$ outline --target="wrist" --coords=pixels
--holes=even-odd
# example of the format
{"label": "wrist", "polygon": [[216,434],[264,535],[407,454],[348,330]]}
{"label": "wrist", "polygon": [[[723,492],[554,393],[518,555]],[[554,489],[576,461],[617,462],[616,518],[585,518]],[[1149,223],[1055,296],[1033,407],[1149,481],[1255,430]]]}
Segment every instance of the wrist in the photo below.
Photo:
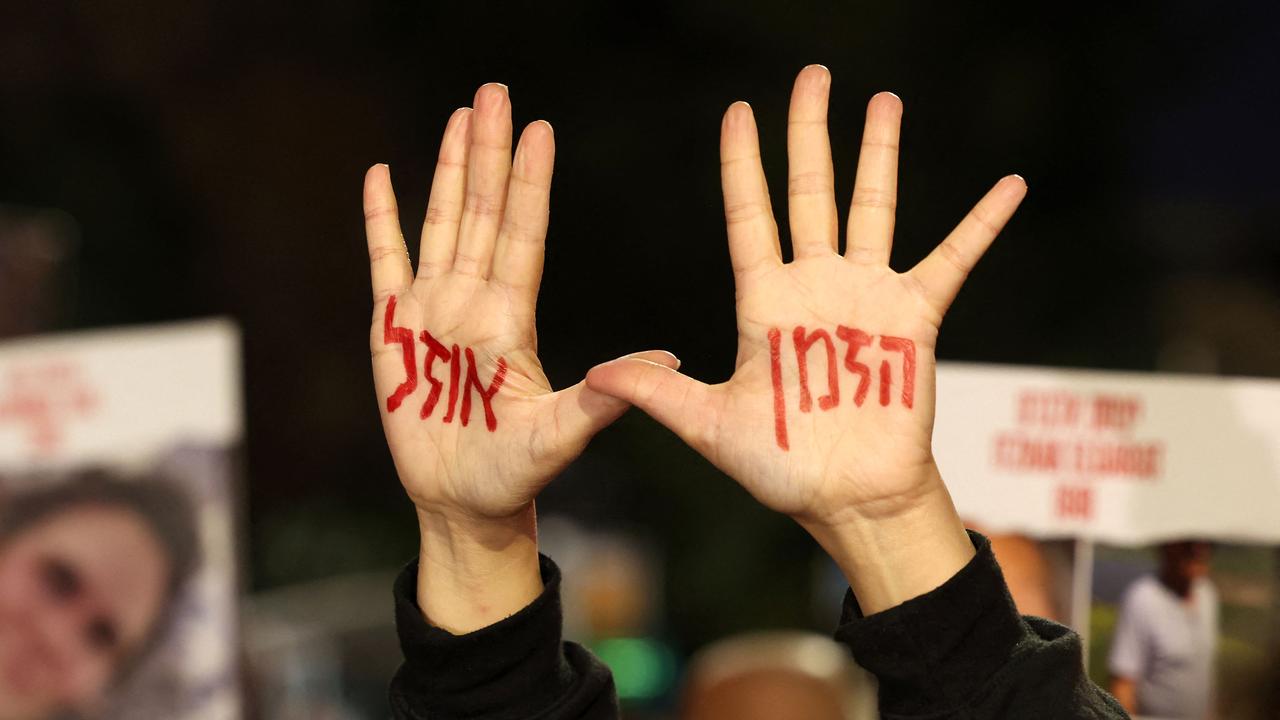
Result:
{"label": "wrist", "polygon": [[485,518],[421,509],[417,510],[421,541],[417,590],[418,606],[429,623],[454,634],[462,634],[486,627],[514,614],[534,601],[543,591],[538,557],[535,507],[531,504],[514,514],[500,518]]}
{"label": "wrist", "polygon": [[912,500],[889,512],[869,514],[853,511],[818,521],[799,521],[837,563],[848,582],[864,614],[868,615],[885,610],[936,589],[962,569],[974,557],[975,551],[935,465],[930,465]]}

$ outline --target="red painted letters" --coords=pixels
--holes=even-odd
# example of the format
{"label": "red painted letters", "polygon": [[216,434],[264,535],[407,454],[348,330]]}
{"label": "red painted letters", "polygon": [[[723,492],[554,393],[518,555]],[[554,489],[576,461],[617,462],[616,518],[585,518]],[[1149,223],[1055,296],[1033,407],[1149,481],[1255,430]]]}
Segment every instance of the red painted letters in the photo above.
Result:
{"label": "red painted letters", "polygon": [[[432,369],[437,359],[449,364],[448,406],[441,420],[445,423],[452,423],[460,394],[462,394],[461,425],[467,426],[470,418],[472,389],[479,393],[487,429],[491,432],[496,430],[498,422],[493,407],[493,400],[504,383],[508,368],[504,358],[498,357],[496,373],[487,388],[480,380],[474,352],[471,347],[461,348],[457,343],[448,348],[424,328],[417,337],[427,347],[422,370],[430,389],[419,413],[421,419],[428,419],[438,405],[444,386],[444,381],[436,377]],[[401,344],[406,377],[386,400],[388,413],[397,411],[405,399],[416,391],[418,383],[415,340],[411,329],[395,325],[396,296],[391,296],[388,300],[384,316],[384,344]],[[464,352],[468,365],[464,384],[461,365]]]}
{"label": "red painted letters", "polygon": [[448,401],[448,408],[442,422],[451,423],[453,419],[458,397],[460,385],[461,356],[458,344],[453,344],[451,352],[450,383]]}
{"label": "red painted letters", "polygon": [[[915,349],[914,342],[905,338],[886,336],[881,336],[880,345],[882,349],[891,351],[903,353],[903,380],[902,401],[905,407],[913,409],[914,397],[915,359]],[[887,363],[882,363],[882,378],[883,384],[881,389],[882,405],[888,405],[886,397],[888,382],[888,376],[885,370]]]}
{"label": "red painted letters", "polygon": [[386,400],[388,412],[393,412],[397,410],[405,398],[416,390],[417,384],[417,370],[415,356],[415,347],[413,333],[407,328],[394,326],[394,315],[397,301],[396,296],[392,295],[388,299],[384,315],[384,344],[401,344],[406,378]]}
{"label": "red painted letters", "polygon": [[496,430],[497,422],[491,404],[491,400],[497,393],[504,381],[507,370],[504,358],[499,358],[496,372],[489,388],[483,388],[477,375],[475,357],[470,346],[464,350],[468,361],[467,379],[462,401],[461,418],[462,425],[466,426],[469,421],[471,405],[471,389],[474,388],[480,395],[487,427],[490,432]]}
{"label": "red painted letters", "polygon": [[786,420],[785,400],[781,372],[781,334],[778,329],[773,328],[768,331],[768,337],[770,345],[771,369],[771,377],[774,397],[775,435],[778,446],[785,451],[789,449]]}
{"label": "red painted letters", "polygon": [[419,336],[421,340],[427,347],[427,353],[424,362],[424,374],[431,387],[427,398],[420,412],[420,418],[425,419],[429,417],[434,409],[439,399],[443,385],[442,381],[434,377],[432,373],[432,365],[437,358],[443,358],[445,362],[451,362],[450,350],[440,343],[427,331],[423,330]]}
{"label": "red painted letters", "polygon": [[891,375],[889,362],[886,360],[881,362],[879,370],[879,404],[882,406],[888,406],[890,401]]}
{"label": "red painted letters", "polygon": [[837,336],[848,344],[844,362],[846,369],[860,376],[859,384],[854,397],[855,406],[861,407],[865,399],[870,386],[871,378],[870,368],[866,364],[855,361],[859,349],[870,345],[873,337],[860,330],[839,325],[837,329]]}
{"label": "red painted letters", "polygon": [[798,326],[792,331],[799,373],[799,384],[800,388],[799,407],[802,412],[811,412],[812,401],[808,383],[807,354],[810,347],[819,340],[824,341],[827,355],[828,394],[818,399],[819,407],[823,410],[829,410],[837,405],[839,401],[838,369],[836,361],[835,346],[829,334],[824,330],[818,329],[807,335],[804,326]]}
{"label": "red painted letters", "polygon": [[[820,341],[824,344],[826,352],[828,393],[817,400],[818,407],[827,412],[840,404],[839,381],[836,345],[827,329],[808,330],[805,326],[796,326],[791,334],[796,359],[799,390],[798,405],[800,412],[812,412],[813,400],[809,384],[809,350]],[[873,347],[873,336],[862,330],[841,325],[834,330],[836,337],[847,344],[842,366],[859,379],[853,397],[854,406],[862,407],[872,383],[871,367],[857,360],[860,349]],[[789,450],[785,395],[782,380],[782,331],[778,328],[769,328],[767,335],[769,341],[776,441],[781,450]],[[914,408],[916,358],[914,342],[906,338],[881,335],[879,345],[880,350],[902,354],[902,388],[900,396],[902,405],[909,409]],[[892,405],[892,363],[887,359],[882,359],[879,366],[879,404],[884,407]]]}

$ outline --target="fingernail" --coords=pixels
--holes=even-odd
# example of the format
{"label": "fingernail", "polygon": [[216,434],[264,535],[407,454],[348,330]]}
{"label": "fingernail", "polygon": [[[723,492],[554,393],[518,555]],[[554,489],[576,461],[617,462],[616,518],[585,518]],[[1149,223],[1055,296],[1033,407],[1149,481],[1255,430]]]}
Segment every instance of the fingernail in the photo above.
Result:
{"label": "fingernail", "polygon": [[659,351],[669,356],[675,363],[677,367],[681,364],[681,360],[672,352],[663,350],[664,351]]}
{"label": "fingernail", "polygon": [[477,109],[487,109],[498,106],[509,94],[507,86],[500,83],[487,83],[477,91],[476,102]]}
{"label": "fingernail", "polygon": [[740,100],[732,103],[726,113],[725,118],[726,123],[733,125],[743,122],[751,115],[752,111],[751,106],[745,101]]}
{"label": "fingernail", "polygon": [[821,71],[820,78],[823,83],[829,82],[831,78],[831,72],[826,66],[819,64],[811,64],[803,68],[802,72],[812,71],[816,69]]}
{"label": "fingernail", "polygon": [[446,125],[445,132],[446,138],[453,138],[465,132],[472,109],[468,107],[464,107],[456,109],[450,117]]}

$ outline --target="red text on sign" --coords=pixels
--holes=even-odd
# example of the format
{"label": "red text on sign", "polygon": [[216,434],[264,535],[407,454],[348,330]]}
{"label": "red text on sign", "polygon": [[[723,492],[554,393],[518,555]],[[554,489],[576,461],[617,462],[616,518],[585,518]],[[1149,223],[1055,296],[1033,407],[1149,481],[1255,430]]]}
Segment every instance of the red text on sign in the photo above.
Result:
{"label": "red text on sign", "polygon": [[71,424],[75,421],[85,419],[98,410],[102,402],[83,369],[74,362],[55,361],[43,364],[5,367],[0,384],[0,430],[12,424],[24,429],[30,447],[38,456],[54,456],[61,449]]}
{"label": "red text on sign", "polygon": [[1092,517],[1094,505],[1093,498],[1093,489],[1089,487],[1069,486],[1061,486],[1057,488],[1055,503],[1055,513],[1059,518],[1068,519],[1087,520]]}
{"label": "red text on sign", "polygon": [[1093,426],[1098,429],[1117,430],[1126,430],[1132,427],[1140,415],[1142,404],[1139,398],[1111,395],[1098,395],[1093,399],[1092,408]]}

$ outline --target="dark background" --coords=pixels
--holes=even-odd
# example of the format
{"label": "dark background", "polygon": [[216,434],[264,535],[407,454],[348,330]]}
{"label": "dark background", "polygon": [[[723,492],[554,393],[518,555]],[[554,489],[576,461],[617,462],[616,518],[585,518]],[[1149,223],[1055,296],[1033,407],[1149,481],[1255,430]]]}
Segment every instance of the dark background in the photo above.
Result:
{"label": "dark background", "polygon": [[[831,123],[840,198],[849,197],[865,101],[883,88],[899,93],[906,104],[895,266],[904,270],[925,254],[1000,175],[1017,171],[1029,181],[1029,199],[979,267],[947,318],[938,353],[943,360],[1280,376],[1280,281],[1276,16],[1271,2],[1106,4],[862,2],[427,3],[393,2],[10,2],[0,23],[0,202],[61,209],[74,218],[79,236],[44,329],[75,329],[228,314],[244,329],[247,411],[248,554],[253,588],[398,563],[415,551],[415,527],[383,442],[368,365],[369,292],[360,203],[362,172],[375,161],[392,164],[407,235],[416,238],[443,123],[485,81],[509,84],[518,126],[543,117],[557,128],[558,158],[539,325],[543,361],[557,388],[575,382],[594,363],[649,346],[671,349],[692,376],[715,382],[730,375],[734,353],[733,295],[718,187],[718,118],[731,101],[745,98],[755,107],[780,228],[785,221],[785,115],[793,76],[805,63],[822,62],[834,72]],[[634,412],[602,436],[540,502],[541,512],[570,512],[593,526],[637,528],[658,543],[667,561],[667,633],[683,650],[742,628],[808,624],[813,545],[790,521],[769,514],[648,418]]]}

